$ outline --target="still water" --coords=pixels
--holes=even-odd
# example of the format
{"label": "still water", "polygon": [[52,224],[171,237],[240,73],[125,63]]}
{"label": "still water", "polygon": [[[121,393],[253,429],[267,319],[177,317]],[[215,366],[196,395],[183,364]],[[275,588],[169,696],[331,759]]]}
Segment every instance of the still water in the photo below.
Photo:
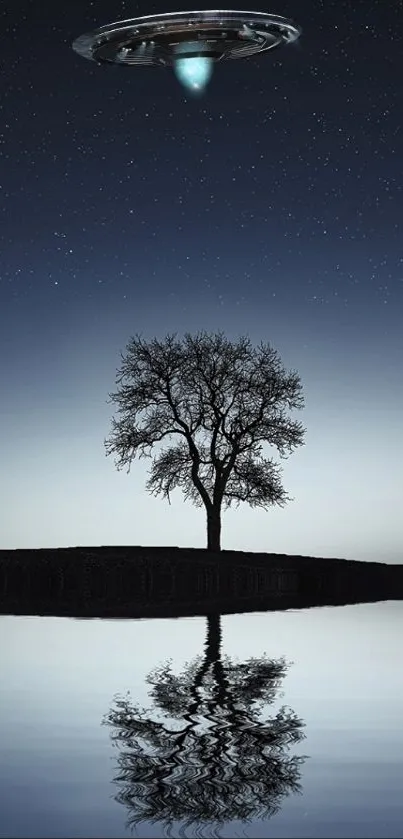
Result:
{"label": "still water", "polygon": [[403,837],[403,603],[391,601],[375,604],[187,619],[126,621],[0,616],[1,660],[0,711],[0,837],[162,837],[166,836],[331,837]]}

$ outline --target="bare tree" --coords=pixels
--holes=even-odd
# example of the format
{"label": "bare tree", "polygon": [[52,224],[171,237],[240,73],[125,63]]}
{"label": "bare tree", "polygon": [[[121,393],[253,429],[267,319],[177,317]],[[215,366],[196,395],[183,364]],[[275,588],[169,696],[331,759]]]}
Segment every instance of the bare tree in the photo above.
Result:
{"label": "bare tree", "polygon": [[287,457],[297,446],[302,445],[305,431],[301,424],[287,416],[287,409],[299,409],[304,406],[300,376],[294,371],[285,371],[276,350],[267,343],[254,348],[247,336],[232,342],[221,333],[209,334],[203,331],[193,336],[187,333],[181,341],[174,334],[147,342],[138,335],[129,339],[116,380],[118,391],[108,395],[116,405],[119,418],[112,418],[112,434],[105,442],[107,455],[117,453],[117,469],[130,466],[135,457],[152,457],[153,447],[170,437],[168,447],[162,446],[154,457],[146,487],[154,495],[163,494],[170,502],[170,493],[176,488],[182,489],[185,500],[189,499],[197,506],[205,506],[207,514],[207,550],[220,551],[221,509],[242,501],[252,506],[266,509],[275,504],[282,506],[291,499],[286,495],[280,480],[281,470],[272,459],[263,456],[263,445],[268,444],[275,447],[281,458]]}

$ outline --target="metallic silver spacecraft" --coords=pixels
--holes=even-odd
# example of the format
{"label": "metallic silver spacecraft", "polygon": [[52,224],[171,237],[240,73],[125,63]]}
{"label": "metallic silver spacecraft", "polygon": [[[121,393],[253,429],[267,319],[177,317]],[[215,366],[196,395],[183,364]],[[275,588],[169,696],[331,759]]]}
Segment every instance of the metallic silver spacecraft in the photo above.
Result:
{"label": "metallic silver spacecraft", "polygon": [[73,42],[73,49],[82,56],[100,64],[109,63],[132,66],[145,65],[172,67],[183,85],[193,93],[202,92],[211,76],[214,63],[228,59],[245,58],[297,40],[301,32],[298,26],[286,18],[261,12],[222,10],[206,10],[151,15],[115,22],[80,36]]}

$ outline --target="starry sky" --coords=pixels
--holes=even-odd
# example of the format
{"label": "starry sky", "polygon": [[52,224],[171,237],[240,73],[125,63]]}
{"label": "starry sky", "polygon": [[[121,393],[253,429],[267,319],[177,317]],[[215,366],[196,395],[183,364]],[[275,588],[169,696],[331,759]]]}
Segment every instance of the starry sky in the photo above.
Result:
{"label": "starry sky", "polygon": [[294,502],[267,512],[242,505],[223,515],[222,548],[402,562],[401,506],[403,458],[400,429],[403,406],[403,139],[402,131],[403,15],[401,2],[290,0],[263,10],[293,18],[304,30],[299,42],[250,59],[225,62],[216,67],[204,97],[189,97],[170,69],[98,66],[74,53],[70,45],[78,35],[119,18],[186,9],[186,5],[77,0],[68,4],[17,0],[1,12],[0,183],[0,350],[1,419],[0,548],[112,544],[205,545],[205,515],[174,494],[171,505],[145,493],[146,461],[119,473],[103,448],[114,407],[107,402],[127,340],[139,331],[147,338],[203,329],[272,342],[286,366],[300,372],[307,408],[294,416],[307,427],[306,444],[283,463],[284,486]]}

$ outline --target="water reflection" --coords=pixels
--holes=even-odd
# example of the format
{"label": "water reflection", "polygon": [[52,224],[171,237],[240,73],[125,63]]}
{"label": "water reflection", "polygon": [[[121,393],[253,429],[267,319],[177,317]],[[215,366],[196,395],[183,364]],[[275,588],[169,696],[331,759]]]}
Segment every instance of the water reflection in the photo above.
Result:
{"label": "water reflection", "polygon": [[143,822],[158,823],[168,834],[175,822],[181,822],[181,836],[193,827],[199,833],[208,824],[210,833],[231,820],[249,821],[253,818],[268,819],[280,810],[283,796],[300,791],[300,767],[306,757],[289,754],[289,749],[304,738],[304,723],[292,710],[284,706],[268,717],[267,708],[279,697],[281,684],[289,666],[284,659],[269,659],[266,655],[239,663],[222,654],[220,615],[210,615],[207,620],[207,635],[204,654],[185,665],[181,673],[173,674],[171,662],[163,663],[147,676],[152,707],[146,710],[132,701],[130,694],[115,697],[114,706],[102,721],[111,727],[111,738],[119,749],[118,770],[114,780],[120,789],[114,798],[129,809],[127,827],[134,830]]}

